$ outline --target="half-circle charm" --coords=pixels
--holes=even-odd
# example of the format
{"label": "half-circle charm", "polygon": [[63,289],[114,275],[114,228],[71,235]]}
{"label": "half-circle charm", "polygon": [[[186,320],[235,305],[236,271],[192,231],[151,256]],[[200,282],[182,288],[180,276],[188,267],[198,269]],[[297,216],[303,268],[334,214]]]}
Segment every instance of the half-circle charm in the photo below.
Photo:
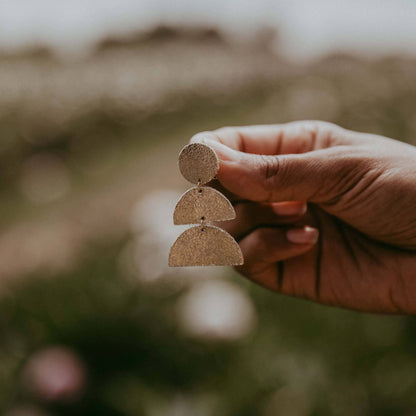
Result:
{"label": "half-circle charm", "polygon": [[193,187],[183,194],[176,205],[173,216],[175,226],[176,225],[191,224],[197,224],[203,221],[209,222],[230,220],[236,217],[235,211],[229,200],[222,194],[215,189],[210,187]]}
{"label": "half-circle charm", "polygon": [[193,227],[183,232],[177,239],[171,248],[169,256],[169,266],[173,267],[192,266],[227,265],[242,265],[244,261],[242,253],[238,244],[230,234],[223,230],[217,227],[209,225],[202,225]]}

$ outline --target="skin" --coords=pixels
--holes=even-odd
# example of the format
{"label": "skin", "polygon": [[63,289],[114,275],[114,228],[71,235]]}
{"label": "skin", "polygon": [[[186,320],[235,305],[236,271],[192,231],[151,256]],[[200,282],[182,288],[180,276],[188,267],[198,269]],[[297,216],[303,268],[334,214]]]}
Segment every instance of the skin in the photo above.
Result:
{"label": "skin", "polygon": [[302,121],[289,124],[224,128],[195,135],[191,141],[206,143],[216,151],[220,161],[220,168],[217,176],[221,190],[231,199],[236,209],[237,220],[219,224],[239,241],[246,263],[236,269],[243,275],[263,286],[277,292],[307,299],[324,304],[371,312],[412,314],[416,312],[416,147],[383,137],[350,131],[329,123],[313,121]]}

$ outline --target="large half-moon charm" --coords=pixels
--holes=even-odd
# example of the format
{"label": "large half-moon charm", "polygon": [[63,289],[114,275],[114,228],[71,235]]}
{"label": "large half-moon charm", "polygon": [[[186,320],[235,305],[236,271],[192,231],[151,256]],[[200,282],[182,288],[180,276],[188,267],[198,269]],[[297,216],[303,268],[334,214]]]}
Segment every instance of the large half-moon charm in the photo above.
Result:
{"label": "large half-moon charm", "polygon": [[169,256],[169,266],[176,267],[186,266],[233,265],[242,265],[244,261],[242,253],[238,244],[230,234],[220,228],[210,225],[194,226],[182,233],[177,239],[171,248]]}

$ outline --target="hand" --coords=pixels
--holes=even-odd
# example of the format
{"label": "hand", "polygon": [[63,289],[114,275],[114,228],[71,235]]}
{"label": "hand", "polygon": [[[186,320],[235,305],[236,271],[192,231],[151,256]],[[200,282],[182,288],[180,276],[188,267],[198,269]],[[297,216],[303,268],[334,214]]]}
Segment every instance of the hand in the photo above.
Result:
{"label": "hand", "polygon": [[278,292],[309,299],[325,304],[365,311],[396,313],[416,313],[416,148],[384,137],[350,131],[329,123],[305,121],[279,125],[222,128],[216,131],[199,133],[192,138],[192,142],[203,142],[215,149],[220,161],[218,179],[235,205],[237,218],[224,227],[239,241],[246,263],[237,268],[239,272],[261,285]]}

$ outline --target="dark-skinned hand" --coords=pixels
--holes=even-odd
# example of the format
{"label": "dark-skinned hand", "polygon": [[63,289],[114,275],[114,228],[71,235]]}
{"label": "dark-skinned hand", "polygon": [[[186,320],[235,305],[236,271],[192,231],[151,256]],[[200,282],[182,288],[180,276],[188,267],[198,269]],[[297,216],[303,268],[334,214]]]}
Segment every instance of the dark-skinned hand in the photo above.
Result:
{"label": "dark-skinned hand", "polygon": [[220,225],[237,238],[246,262],[236,270],[252,280],[276,292],[309,299],[317,302],[364,311],[391,313],[416,313],[416,148],[388,138],[346,130],[330,123],[311,121],[301,121],[288,124],[223,128],[215,131],[199,133],[192,138],[192,142],[204,142],[216,151],[220,161],[218,180],[236,207],[237,219]]}

